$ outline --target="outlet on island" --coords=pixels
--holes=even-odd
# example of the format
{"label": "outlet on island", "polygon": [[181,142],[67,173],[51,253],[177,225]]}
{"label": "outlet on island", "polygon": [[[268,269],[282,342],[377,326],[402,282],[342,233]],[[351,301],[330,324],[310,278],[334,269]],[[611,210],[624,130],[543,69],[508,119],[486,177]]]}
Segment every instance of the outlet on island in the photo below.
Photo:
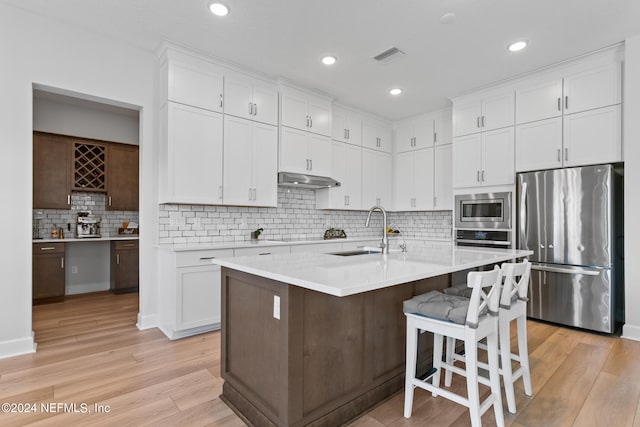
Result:
{"label": "outlet on island", "polygon": [[71,273],[73,274],[77,274],[78,272],[78,267],[76,266],[72,266],[71,269]]}

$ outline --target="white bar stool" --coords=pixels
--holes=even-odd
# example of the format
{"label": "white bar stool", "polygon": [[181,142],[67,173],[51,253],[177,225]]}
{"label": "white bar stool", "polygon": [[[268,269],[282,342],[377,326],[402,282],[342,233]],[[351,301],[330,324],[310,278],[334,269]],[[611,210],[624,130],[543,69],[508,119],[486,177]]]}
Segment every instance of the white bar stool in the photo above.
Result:
{"label": "white bar stool", "polygon": [[[524,385],[525,395],[532,396],[532,388],[528,354],[526,321],[527,307],[527,296],[531,266],[529,261],[525,260],[520,263],[505,263],[501,265],[504,279],[500,300],[499,316],[499,339],[500,345],[501,367],[499,371],[503,378],[508,409],[510,413],[516,413],[516,408],[514,386],[515,381],[522,377]],[[445,360],[452,365],[456,360],[465,362],[465,355],[455,354],[455,339],[448,338]],[[518,354],[511,353],[511,333],[510,324],[514,319],[517,323]],[[447,372],[445,376],[445,385],[451,386],[451,372]],[[517,361],[520,365],[514,372],[512,369],[512,360]],[[479,378],[480,383],[489,384],[488,378]],[[487,365],[480,361],[479,366],[486,369]],[[481,343],[479,348],[486,348]]]}
{"label": "white bar stool", "polygon": [[[469,408],[472,427],[481,426],[481,415],[493,405],[497,426],[504,426],[499,376],[498,345],[498,313],[501,278],[501,270],[496,266],[493,271],[468,273],[468,287],[472,288],[471,299],[434,292],[417,296],[403,304],[407,322],[406,374],[405,391],[404,418],[410,418],[413,404],[414,388],[419,387],[431,392],[434,397],[440,395]],[[424,380],[416,378],[417,346],[419,330],[428,331],[434,333],[433,365],[435,372],[431,377]],[[483,403],[479,401],[477,351],[478,341],[487,338],[488,348],[489,373],[491,393]],[[466,357],[466,373],[463,369],[442,361],[444,336],[464,341]],[[440,377],[442,370],[465,374],[467,382],[467,398],[440,387]],[[455,313],[464,300],[468,306],[465,319],[451,318],[448,313]],[[487,293],[482,289],[490,287]],[[448,303],[451,310],[445,307]]]}

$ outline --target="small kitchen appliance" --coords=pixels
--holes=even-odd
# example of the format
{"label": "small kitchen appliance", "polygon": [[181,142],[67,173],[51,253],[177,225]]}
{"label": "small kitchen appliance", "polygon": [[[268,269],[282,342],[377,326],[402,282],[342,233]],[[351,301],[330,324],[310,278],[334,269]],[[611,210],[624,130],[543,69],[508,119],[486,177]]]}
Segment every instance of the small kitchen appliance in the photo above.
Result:
{"label": "small kitchen appliance", "polygon": [[91,215],[91,211],[80,211],[77,216],[76,233],[76,238],[101,238],[100,230],[101,218]]}

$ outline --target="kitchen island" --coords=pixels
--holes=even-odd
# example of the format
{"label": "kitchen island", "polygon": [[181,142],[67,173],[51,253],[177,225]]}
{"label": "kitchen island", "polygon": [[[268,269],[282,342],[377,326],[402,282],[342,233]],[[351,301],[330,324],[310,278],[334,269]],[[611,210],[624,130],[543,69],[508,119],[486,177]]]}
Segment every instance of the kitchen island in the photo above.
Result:
{"label": "kitchen island", "polygon": [[[405,322],[401,303],[417,294],[450,286],[450,273],[528,256],[531,251],[459,248],[449,243],[430,243],[411,248],[408,253],[391,253],[387,255],[376,253],[347,256],[335,254],[305,253],[223,258],[212,260],[222,266],[222,308],[221,373],[225,382],[221,398],[250,424],[270,426],[341,425],[402,388],[405,368]],[[430,369],[432,339],[423,333],[419,345],[419,372]]]}

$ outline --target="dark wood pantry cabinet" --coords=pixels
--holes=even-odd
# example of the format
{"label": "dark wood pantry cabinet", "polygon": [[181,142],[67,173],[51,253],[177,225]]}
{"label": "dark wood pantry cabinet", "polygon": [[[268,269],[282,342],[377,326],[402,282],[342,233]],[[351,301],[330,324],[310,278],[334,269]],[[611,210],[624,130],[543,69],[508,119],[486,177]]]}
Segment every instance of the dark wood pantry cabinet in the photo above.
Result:
{"label": "dark wood pantry cabinet", "polygon": [[71,203],[71,179],[70,175],[71,165],[71,148],[67,136],[50,134],[41,132],[34,132],[33,137],[33,209],[70,209]]}
{"label": "dark wood pantry cabinet", "polygon": [[139,281],[139,245],[137,240],[119,240],[111,242],[111,263],[110,288],[113,293],[119,293],[134,292],[138,291]]}
{"label": "dark wood pantry cabinet", "polygon": [[116,210],[137,211],[139,206],[139,176],[138,178],[139,151],[138,147],[121,144],[110,144],[108,147],[108,182],[107,209]]}
{"label": "dark wood pantry cabinet", "polygon": [[32,298],[34,303],[45,302],[52,302],[63,299],[65,294],[65,243],[35,243],[33,246],[32,269]]}

